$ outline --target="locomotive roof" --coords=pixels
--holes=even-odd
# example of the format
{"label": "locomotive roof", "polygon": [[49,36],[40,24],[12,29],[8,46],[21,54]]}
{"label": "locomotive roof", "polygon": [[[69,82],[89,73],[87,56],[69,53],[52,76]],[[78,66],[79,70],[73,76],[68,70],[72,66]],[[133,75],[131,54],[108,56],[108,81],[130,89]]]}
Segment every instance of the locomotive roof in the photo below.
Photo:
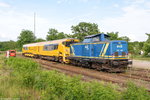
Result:
{"label": "locomotive roof", "polygon": [[90,38],[98,36],[102,34],[103,34],[107,37],[111,37],[109,35],[102,33],[98,34],[97,34],[85,36],[85,38]]}
{"label": "locomotive roof", "polygon": [[47,44],[56,44],[60,43],[69,39],[74,39],[72,38],[64,38],[66,39],[62,39],[50,41],[40,42],[27,44],[23,45],[23,47],[36,46],[41,46]]}

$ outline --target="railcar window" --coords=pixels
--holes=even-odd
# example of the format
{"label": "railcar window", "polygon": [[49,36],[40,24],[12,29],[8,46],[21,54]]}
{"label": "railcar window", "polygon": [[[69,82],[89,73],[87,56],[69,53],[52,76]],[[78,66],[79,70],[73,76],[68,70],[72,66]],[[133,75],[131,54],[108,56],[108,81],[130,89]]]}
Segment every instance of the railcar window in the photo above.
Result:
{"label": "railcar window", "polygon": [[48,49],[48,47],[46,46],[44,46],[44,51],[47,51]]}
{"label": "railcar window", "polygon": [[50,51],[58,49],[58,45],[52,45],[54,44],[50,45],[44,46],[44,51]]}

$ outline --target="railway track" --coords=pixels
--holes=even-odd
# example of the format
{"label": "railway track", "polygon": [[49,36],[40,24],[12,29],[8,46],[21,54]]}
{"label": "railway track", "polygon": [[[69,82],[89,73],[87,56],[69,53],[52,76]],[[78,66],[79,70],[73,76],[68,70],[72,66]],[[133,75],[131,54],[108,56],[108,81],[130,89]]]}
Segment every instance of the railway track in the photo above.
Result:
{"label": "railway track", "polygon": [[146,69],[142,69],[137,71],[136,69],[131,69],[133,70],[127,70],[127,72],[125,73],[118,74],[121,76],[128,77],[129,78],[138,79],[150,82],[150,74],[149,70],[145,71],[142,71]]}
{"label": "railway track", "polygon": [[43,67],[47,69],[53,69],[58,70],[65,73],[66,74],[68,74],[72,76],[73,75],[81,75],[84,77],[81,79],[88,81],[94,80],[103,81],[114,83],[124,87],[126,86],[128,81],[132,81],[139,86],[143,86],[149,90],[150,92],[150,78],[148,77],[143,77],[139,75],[138,77],[138,75],[134,75],[130,73],[130,75],[128,72],[124,74],[122,73],[118,74],[120,73],[109,73],[93,70],[85,68],[78,67],[64,64],[43,60],[36,59],[36,61],[38,61],[42,66]]}
{"label": "railway track", "polygon": [[128,70],[128,74],[130,74],[136,76],[148,78],[150,78],[150,69],[145,70],[147,69],[137,69],[133,68],[135,69]]}
{"label": "railway track", "polygon": [[[91,73],[91,75],[88,71],[87,73],[87,70],[84,69],[84,71],[82,67],[82,69],[78,67],[76,68],[71,67],[67,65],[62,65],[60,67],[60,64],[56,63],[49,64],[51,63],[48,64],[46,61],[46,64],[44,60],[44,62],[42,61],[38,62],[43,65],[45,65],[43,67],[47,69],[53,69],[60,70],[64,72],[64,71],[68,73],[68,71],[70,76],[70,73],[76,75],[84,75],[82,76],[87,77],[91,79],[92,77],[92,79],[101,80],[114,83],[121,83],[116,81],[118,80],[110,80],[109,78],[105,78],[105,76],[104,75],[98,76],[97,73]],[[86,80],[85,77],[84,80]],[[87,80],[88,82],[88,79]]]}

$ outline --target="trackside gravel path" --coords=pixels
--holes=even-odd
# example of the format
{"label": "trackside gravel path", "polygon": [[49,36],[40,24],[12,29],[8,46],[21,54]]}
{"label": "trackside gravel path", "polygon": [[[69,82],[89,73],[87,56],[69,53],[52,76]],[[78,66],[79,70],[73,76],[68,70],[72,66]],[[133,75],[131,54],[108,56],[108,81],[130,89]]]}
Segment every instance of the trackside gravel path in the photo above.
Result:
{"label": "trackside gravel path", "polygon": [[150,71],[150,61],[138,60],[133,60],[133,66],[134,68],[138,68],[149,69]]}

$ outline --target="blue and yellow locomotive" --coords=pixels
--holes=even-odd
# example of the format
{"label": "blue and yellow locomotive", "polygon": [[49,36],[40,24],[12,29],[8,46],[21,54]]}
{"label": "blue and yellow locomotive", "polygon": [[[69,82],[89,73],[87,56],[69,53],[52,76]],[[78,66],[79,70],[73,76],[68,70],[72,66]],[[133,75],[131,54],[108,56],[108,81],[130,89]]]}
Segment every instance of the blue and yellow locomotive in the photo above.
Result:
{"label": "blue and yellow locomotive", "polygon": [[86,36],[83,42],[79,43],[71,44],[70,49],[70,55],[68,58],[72,64],[76,65],[81,66],[92,68],[94,68],[98,70],[104,70],[110,72],[124,72],[128,65],[132,63],[133,62],[128,59],[128,44],[126,41],[120,40],[116,40],[110,41],[108,35],[101,33],[103,34],[98,34],[94,35]]}

